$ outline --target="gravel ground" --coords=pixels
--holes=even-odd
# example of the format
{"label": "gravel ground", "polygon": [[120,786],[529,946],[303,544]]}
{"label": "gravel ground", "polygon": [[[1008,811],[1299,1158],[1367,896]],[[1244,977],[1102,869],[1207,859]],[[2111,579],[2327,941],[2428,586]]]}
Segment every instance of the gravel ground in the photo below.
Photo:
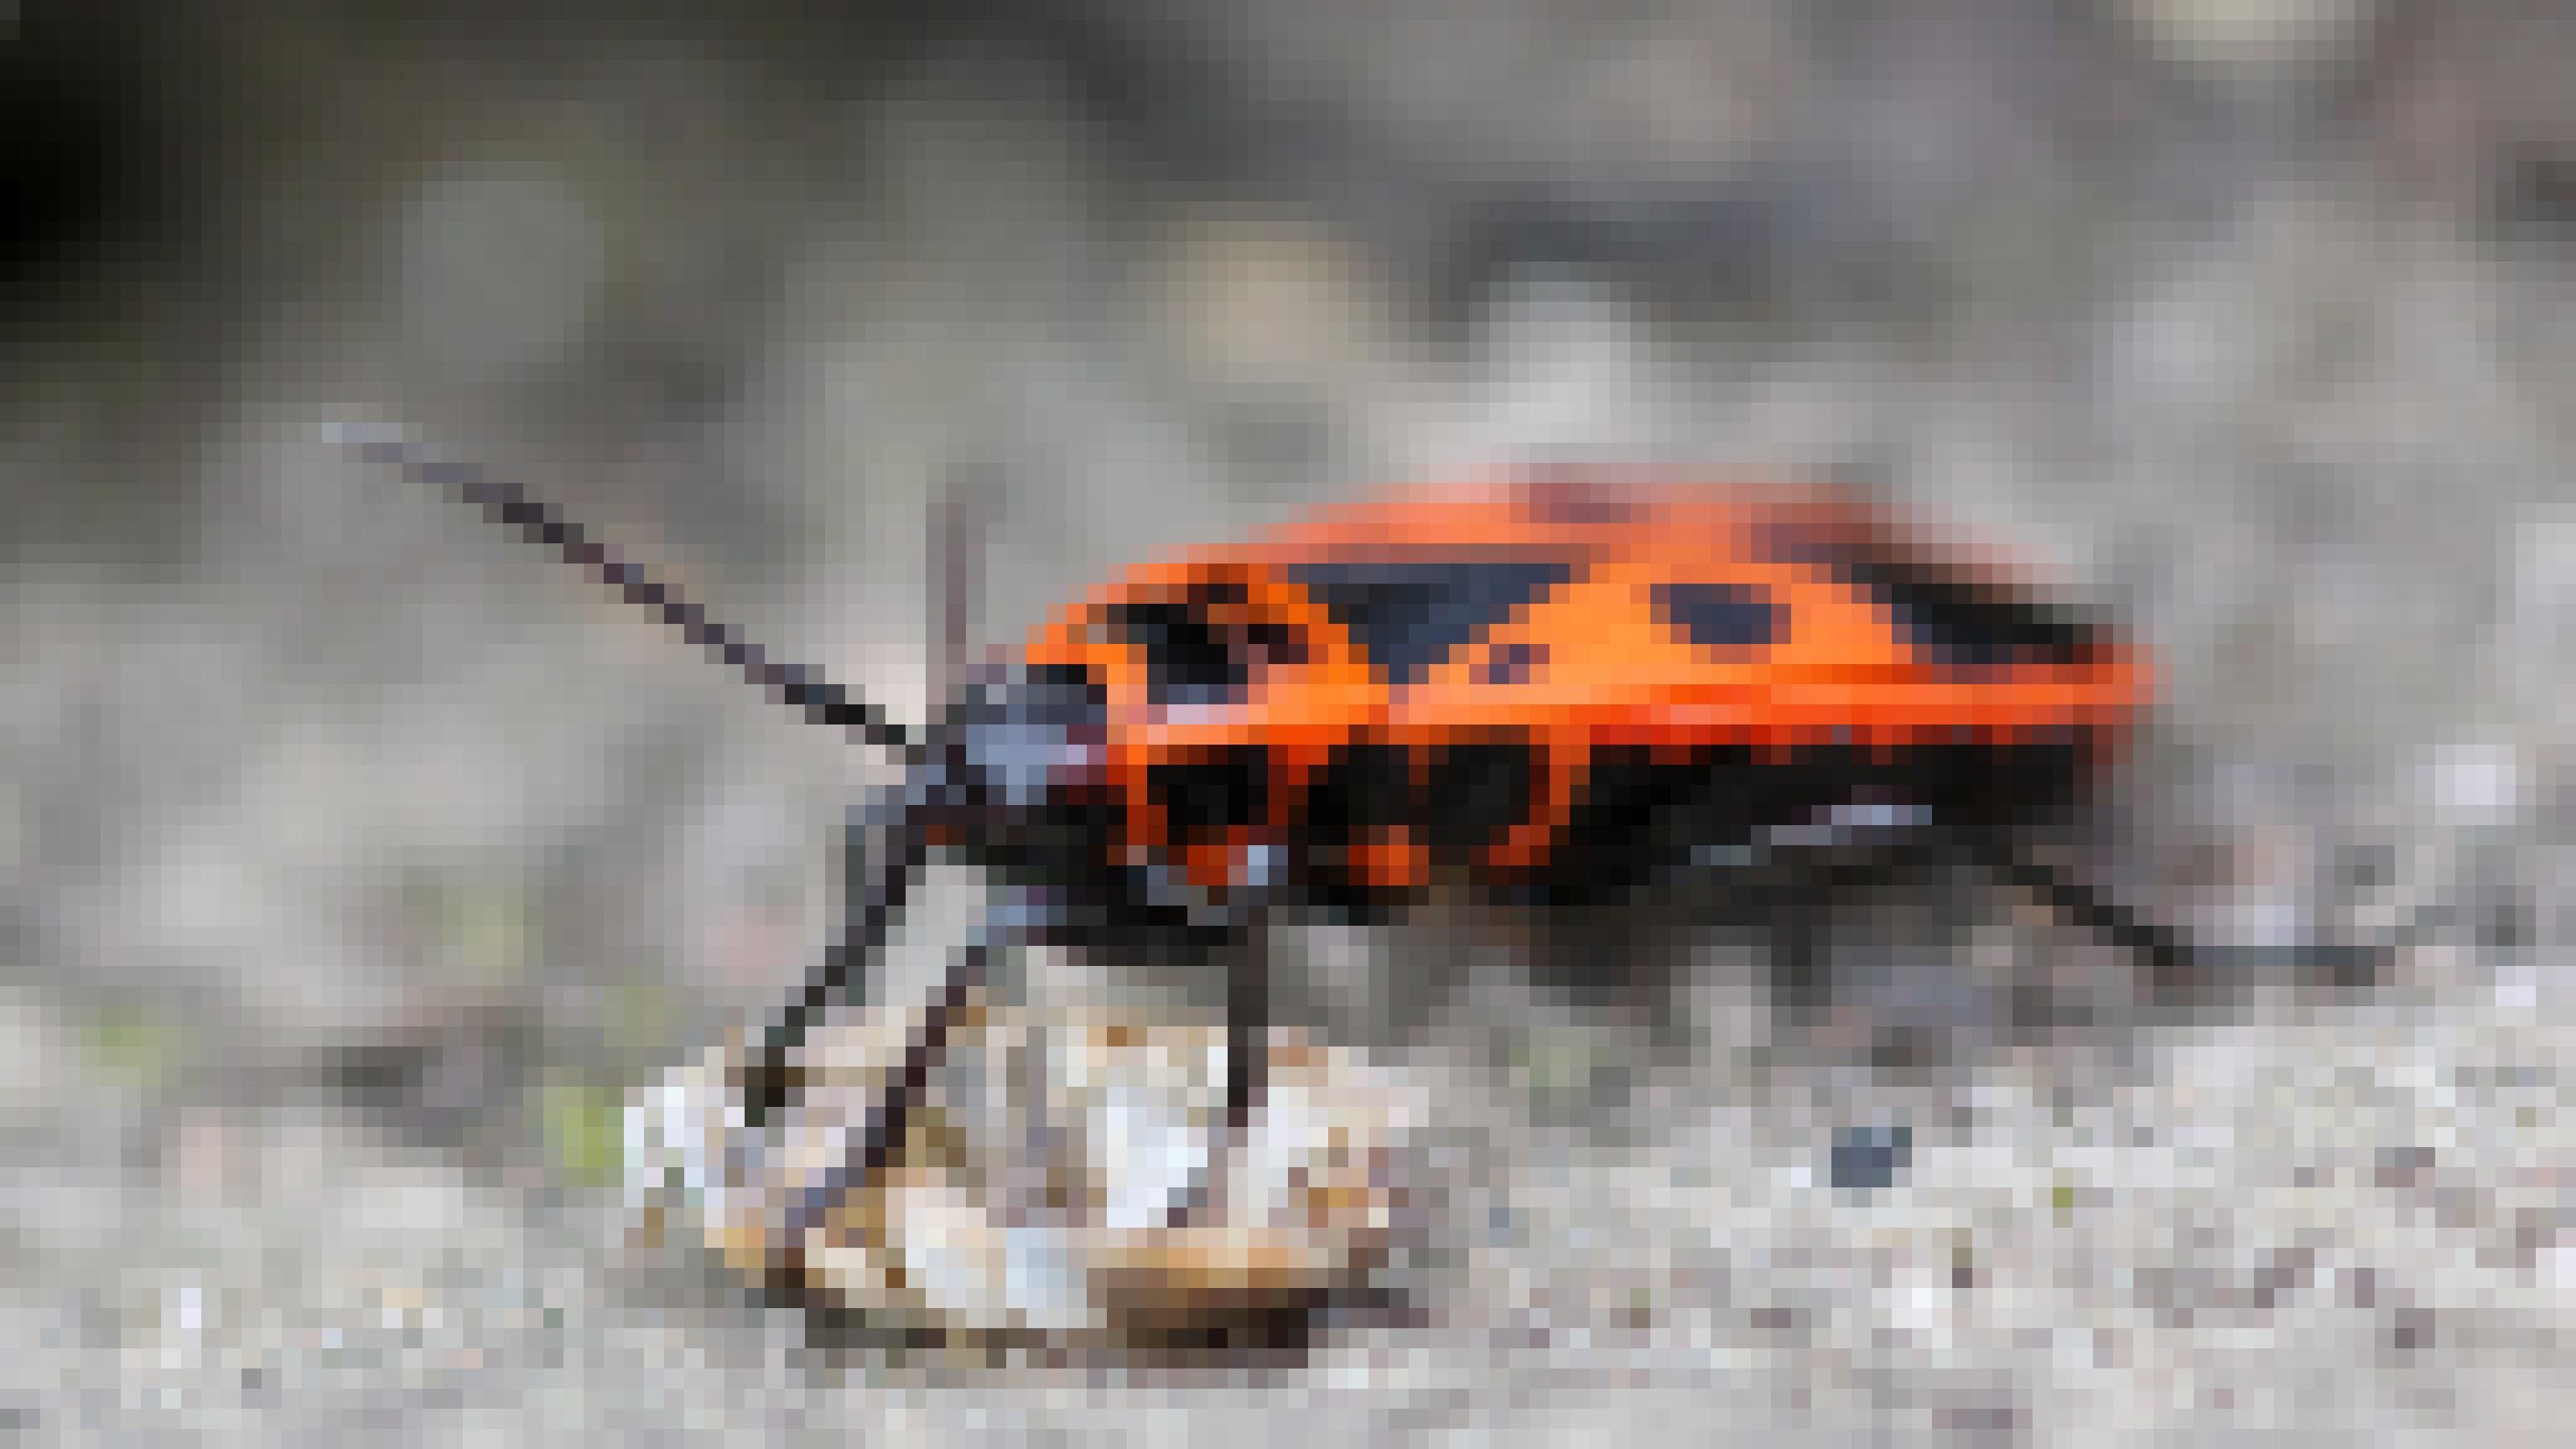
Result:
{"label": "gravel ground", "polygon": [[[2558,476],[2576,413],[2575,38],[2548,7],[1983,0],[1855,12],[1850,36],[1800,29],[1766,4],[1639,7],[1630,34],[1586,29],[1580,7],[978,6],[967,20],[854,5],[831,22],[752,5],[739,18],[603,27],[581,7],[477,7],[364,28],[287,0],[101,29],[99,164],[124,181],[41,193],[105,227],[0,254],[12,329],[0,469],[10,552],[0,692],[0,1436],[29,1442],[874,1442],[1727,1435],[1788,1443],[2543,1442],[2576,1294],[2562,982],[2576,500]],[[1870,1070],[1766,1027],[1752,947],[1730,934],[1693,948],[1689,1058],[1617,1074],[1613,1109],[1560,1110],[1637,1044],[1532,997],[1503,954],[1438,925],[1372,940],[1319,930],[1284,978],[1297,1013],[1420,1073],[1438,1104],[1429,1207],[1392,1309],[1355,1311],[1302,1353],[1215,1363],[972,1364],[818,1337],[676,1255],[633,1252],[618,1231],[617,1110],[668,1066],[769,1002],[820,938],[843,803],[878,767],[748,702],[737,687],[443,499],[419,497],[316,444],[351,411],[401,420],[530,477],[784,651],[919,714],[932,568],[920,540],[944,482],[993,489],[978,638],[1003,639],[1105,569],[1153,549],[1482,458],[1574,453],[1793,476],[1864,467],[1913,504],[2075,580],[2138,628],[2166,662],[2169,705],[2109,817],[2102,867],[2126,895],[2250,946],[2340,939],[2443,908],[2369,991],[2334,992],[2249,952],[2240,991],[2185,1023],[2121,1011],[2117,972],[1959,892],[1875,915],[1842,966],[1869,1001],[1937,1026],[1946,1044],[1909,1070]],[[1989,966],[2015,954],[2097,1009],[2079,1026],[2016,1040]],[[1463,951],[1472,969],[1423,1031],[1405,1033],[1384,998]],[[0,112],[0,170],[91,153]],[[972,902],[945,882],[908,945],[915,980]],[[1657,56],[1723,56],[1743,74],[1709,85]],[[1903,1128],[1889,1160],[1849,1151],[1851,1133]]]}
{"label": "gravel ground", "polygon": [[[1621,1151],[1458,1113],[1430,1155],[1439,1221],[1399,1319],[1330,1326],[1305,1356],[1183,1366],[964,1364],[823,1344],[670,1253],[631,1258],[600,1202],[472,1181],[439,1155],[396,1148],[326,1104],[165,1108],[48,1093],[13,1123],[12,1296],[4,1403],[13,1429],[41,1442],[316,1442],[350,1435],[644,1442],[807,1427],[934,1442],[1135,1434],[1305,1435],[1289,1408],[1372,1442],[1621,1433],[1698,1420],[1789,1438],[2158,1443],[2292,1431],[2382,1442],[2550,1442],[2553,1381],[2576,1292],[2566,1254],[2564,993],[2514,999],[2398,1000],[2182,1034],[2113,1079],[2071,1080],[2029,1055],[1934,1090],[1836,1089],[1802,1073],[1659,1091],[1648,1150]],[[1909,1124],[1913,1147],[1897,1183],[1872,1193],[1834,1187],[1825,1144],[1858,1110]]]}

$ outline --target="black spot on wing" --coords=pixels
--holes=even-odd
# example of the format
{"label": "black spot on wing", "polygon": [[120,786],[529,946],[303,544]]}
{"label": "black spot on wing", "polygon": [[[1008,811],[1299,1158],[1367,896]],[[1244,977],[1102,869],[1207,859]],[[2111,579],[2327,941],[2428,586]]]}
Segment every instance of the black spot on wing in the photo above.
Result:
{"label": "black spot on wing", "polygon": [[1741,583],[1681,583],[1658,584],[1653,591],[1656,612],[1667,624],[1699,647],[1720,650],[1747,650],[1768,647],[1780,637],[1778,607],[1762,590]]}
{"label": "black spot on wing", "polygon": [[1212,610],[1242,603],[1246,595],[1240,583],[1212,581],[1179,599],[1137,600],[1112,606],[1102,619],[1109,636],[1139,651],[1145,660],[1149,697],[1159,704],[1222,704],[1241,700],[1250,685],[1256,648],[1273,663],[1296,663],[1303,658],[1302,642],[1290,628],[1263,620],[1230,627],[1212,617]]}
{"label": "black spot on wing", "polygon": [[1232,697],[1249,683],[1244,664],[1206,617],[1182,602],[1157,600],[1122,603],[1109,610],[1104,621],[1111,636],[1139,651],[1145,662],[1148,691],[1159,702]]}
{"label": "black spot on wing", "polygon": [[1393,683],[1416,682],[1439,661],[1574,577],[1577,562],[1566,555],[1542,553],[1445,554],[1423,557],[1318,560],[1285,566],[1282,573],[1307,592],[1354,640],[1373,665]]}

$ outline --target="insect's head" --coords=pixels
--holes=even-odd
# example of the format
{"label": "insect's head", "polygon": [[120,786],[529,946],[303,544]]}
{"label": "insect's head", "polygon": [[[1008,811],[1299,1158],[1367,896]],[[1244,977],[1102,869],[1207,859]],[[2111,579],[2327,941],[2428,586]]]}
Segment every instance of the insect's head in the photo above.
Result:
{"label": "insect's head", "polygon": [[931,811],[933,833],[943,844],[1007,876],[1029,880],[1066,879],[1103,837],[1102,814],[1112,807],[1107,783],[1108,703],[1100,682],[1080,666],[1004,664],[969,673],[945,704],[913,763],[920,801]]}

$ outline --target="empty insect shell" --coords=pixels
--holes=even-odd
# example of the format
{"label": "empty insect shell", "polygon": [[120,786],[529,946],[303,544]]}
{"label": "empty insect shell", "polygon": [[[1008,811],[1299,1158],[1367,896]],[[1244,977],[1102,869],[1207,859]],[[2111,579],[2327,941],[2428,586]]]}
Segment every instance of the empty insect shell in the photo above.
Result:
{"label": "empty insect shell", "polygon": [[912,1025],[903,1013],[881,1010],[821,1027],[809,1041],[798,1110],[757,1136],[742,1127],[743,1043],[733,1040],[644,1093],[627,1114],[629,1205],[639,1225],[702,1243],[734,1271],[764,1285],[787,1273],[815,1299],[898,1325],[946,1332],[1081,1335],[1171,1332],[1300,1305],[1362,1280],[1384,1261],[1404,1214],[1407,1144],[1420,1117],[1418,1097],[1396,1076],[1351,1053],[1272,1031],[1268,1105],[1221,1163],[1214,1208],[1172,1223],[1223,1136],[1224,1030],[978,1002],[967,1010],[889,1171],[871,1183],[846,1181],[868,1111]]}

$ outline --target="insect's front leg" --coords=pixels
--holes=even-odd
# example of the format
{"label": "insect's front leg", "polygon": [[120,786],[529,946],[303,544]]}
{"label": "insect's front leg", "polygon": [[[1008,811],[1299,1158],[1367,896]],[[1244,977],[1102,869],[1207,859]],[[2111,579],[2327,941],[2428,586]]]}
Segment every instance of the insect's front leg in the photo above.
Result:
{"label": "insect's front leg", "polygon": [[909,780],[884,788],[871,798],[850,832],[846,868],[852,887],[841,926],[795,997],[766,1031],[751,1069],[744,1096],[745,1122],[755,1132],[786,1105],[791,1077],[790,1060],[801,1049],[815,1022],[835,1003],[865,1006],[867,978],[907,900],[913,878],[926,866],[930,848],[929,814],[920,784]]}
{"label": "insect's front leg", "polygon": [[1005,891],[951,962],[940,989],[909,1035],[903,1056],[873,1100],[856,1152],[836,1152],[824,1174],[796,1192],[782,1227],[782,1242],[799,1243],[854,1187],[877,1179],[886,1169],[910,1132],[912,1115],[944,1059],[956,1021],[989,978],[992,953],[1039,938],[1045,918],[1025,892]]}

